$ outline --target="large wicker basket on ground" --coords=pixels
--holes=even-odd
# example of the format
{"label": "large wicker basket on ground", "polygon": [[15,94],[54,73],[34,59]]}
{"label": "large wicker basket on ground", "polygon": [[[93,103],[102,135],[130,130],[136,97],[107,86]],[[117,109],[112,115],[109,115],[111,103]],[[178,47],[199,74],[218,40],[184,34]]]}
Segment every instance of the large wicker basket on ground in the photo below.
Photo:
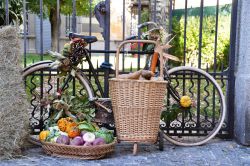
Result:
{"label": "large wicker basket on ground", "polygon": [[[111,79],[109,80],[110,88],[110,95],[112,102],[112,106],[114,114],[116,128],[118,141],[137,142],[147,142],[154,143],[157,141],[157,137],[159,129],[160,116],[163,104],[163,100],[166,93],[167,82],[165,81],[136,80],[122,79],[118,79],[119,65],[119,52],[121,48],[124,44],[138,42],[137,40],[132,40],[121,43],[116,54],[116,78]],[[161,66],[160,77],[163,77],[162,60],[162,55],[161,57]],[[157,43],[151,41],[147,41],[147,43],[151,43],[155,44]]]}
{"label": "large wicker basket on ground", "polygon": [[115,121],[117,133],[117,137],[119,141],[139,142],[146,142],[155,143],[157,140],[157,136],[159,129],[160,116],[162,107],[162,102],[165,94],[166,86],[166,82],[162,81],[152,81],[115,79],[111,79],[109,83],[110,83],[110,97],[111,95]]}
{"label": "large wicker basket on ground", "polygon": [[98,159],[102,158],[111,153],[114,151],[116,140],[109,144],[100,145],[96,146],[79,146],[65,145],[54,143],[44,142],[40,142],[42,143],[42,147],[45,153],[46,153],[53,156],[70,158],[77,159]]}

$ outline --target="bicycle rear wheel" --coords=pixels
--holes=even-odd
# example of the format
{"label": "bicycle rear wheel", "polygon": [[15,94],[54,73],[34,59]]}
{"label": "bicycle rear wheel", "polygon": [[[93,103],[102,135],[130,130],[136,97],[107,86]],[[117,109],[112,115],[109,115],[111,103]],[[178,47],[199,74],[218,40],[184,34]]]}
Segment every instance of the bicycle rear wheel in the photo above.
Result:
{"label": "bicycle rear wheel", "polygon": [[[65,78],[59,76],[58,71],[50,69],[50,64],[54,62],[51,61],[43,61],[34,64],[24,69],[22,75],[25,82],[26,91],[29,101],[31,104],[29,111],[30,111],[30,124],[33,130],[33,133],[37,133],[45,127],[49,122],[49,108],[45,107],[46,103],[51,97],[57,93],[59,89],[61,84],[65,81]],[[91,85],[88,80],[84,74],[80,72],[76,72],[75,78],[66,85],[65,90],[67,90],[69,94],[80,96],[83,96],[90,100],[94,100],[94,93]]]}
{"label": "bicycle rear wheel", "polygon": [[168,71],[169,79],[171,83],[172,88],[177,91],[180,96],[188,96],[192,99],[193,103],[190,110],[188,109],[184,109],[171,119],[170,116],[166,116],[167,114],[169,115],[169,108],[173,108],[176,103],[174,95],[167,94],[164,103],[166,109],[163,111],[162,116],[160,128],[164,131],[164,137],[170,142],[177,145],[184,146],[190,146],[201,145],[205,143],[214,137],[219,131],[223,124],[225,117],[226,112],[226,108],[224,96],[222,90],[219,85],[213,77],[204,71],[200,69],[190,67],[180,66],[172,69]]}

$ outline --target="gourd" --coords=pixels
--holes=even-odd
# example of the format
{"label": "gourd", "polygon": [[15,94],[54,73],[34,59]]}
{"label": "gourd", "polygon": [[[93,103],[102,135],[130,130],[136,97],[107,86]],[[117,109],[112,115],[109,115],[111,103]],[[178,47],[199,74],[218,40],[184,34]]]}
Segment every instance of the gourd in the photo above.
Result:
{"label": "gourd", "polygon": [[151,78],[152,76],[153,78],[154,74],[152,71],[146,70],[142,70],[142,72],[140,78],[140,79],[145,80],[150,80]]}
{"label": "gourd", "polygon": [[128,79],[139,80],[137,79],[144,80],[150,80],[153,75],[154,77],[154,73],[152,71],[146,70],[140,70],[133,73],[125,74],[118,75],[118,78],[121,79]]}
{"label": "gourd", "polygon": [[68,137],[73,138],[77,136],[80,136],[80,131],[77,126],[73,126],[75,127],[71,127],[68,131],[67,134],[68,132]]}
{"label": "gourd", "polygon": [[58,120],[57,125],[60,130],[64,132],[67,132],[67,134],[69,130],[73,127],[77,126],[77,123],[73,121],[74,120],[70,117],[66,117],[68,118],[60,118],[62,119]]}
{"label": "gourd", "polygon": [[187,108],[191,106],[192,105],[192,101],[190,97],[188,96],[182,96],[180,100],[180,105],[185,108]]}
{"label": "gourd", "polygon": [[45,141],[45,140],[48,136],[50,132],[51,131],[45,130],[43,131],[41,131],[39,135],[39,140],[41,141]]}
{"label": "gourd", "polygon": [[67,127],[68,121],[67,122],[66,118],[60,118],[62,119],[58,120],[57,125],[60,130],[64,132],[65,132]]}
{"label": "gourd", "polygon": [[72,129],[70,128],[77,127],[78,126],[76,122],[68,122],[66,128],[65,132],[68,133],[70,133],[68,132]]}
{"label": "gourd", "polygon": [[140,70],[135,72],[127,74],[122,74],[117,77],[120,79],[139,79],[140,76],[142,72],[142,70]]}

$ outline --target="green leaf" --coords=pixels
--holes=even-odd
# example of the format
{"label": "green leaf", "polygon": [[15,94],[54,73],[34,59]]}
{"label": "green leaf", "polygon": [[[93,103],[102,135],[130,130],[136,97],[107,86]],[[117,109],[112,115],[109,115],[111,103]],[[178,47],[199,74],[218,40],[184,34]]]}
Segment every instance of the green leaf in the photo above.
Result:
{"label": "green leaf", "polygon": [[55,122],[62,117],[63,113],[63,110],[59,111],[54,111],[54,114],[49,118],[54,122]]}
{"label": "green leaf", "polygon": [[166,122],[170,122],[175,120],[182,111],[182,109],[179,104],[176,103],[170,106],[164,108],[166,109],[162,112],[161,116],[161,119]]}
{"label": "green leaf", "polygon": [[96,132],[95,133],[96,137],[99,138],[103,138],[104,139],[106,143],[110,143],[113,142],[114,139],[113,132],[109,130],[105,129],[101,129]]}
{"label": "green leaf", "polygon": [[[95,109],[90,107],[93,106],[90,104],[87,96],[73,96],[67,91],[65,91],[62,95],[60,100],[56,100],[53,102],[54,104],[59,103],[63,105],[65,110],[63,111],[67,111],[71,112],[71,114],[77,117],[79,121],[86,120],[89,122],[95,117]],[[54,106],[55,108],[55,105]],[[82,116],[83,115],[85,116]],[[84,118],[86,119],[83,119]]]}
{"label": "green leaf", "polygon": [[91,124],[87,122],[86,122],[79,124],[78,128],[81,130],[85,131],[94,132],[95,131],[95,127]]}

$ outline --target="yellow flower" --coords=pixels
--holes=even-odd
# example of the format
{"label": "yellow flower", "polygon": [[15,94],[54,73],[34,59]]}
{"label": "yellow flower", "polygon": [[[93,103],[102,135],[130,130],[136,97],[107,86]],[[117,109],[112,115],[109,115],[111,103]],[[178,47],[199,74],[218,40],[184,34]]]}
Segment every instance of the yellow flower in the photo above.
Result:
{"label": "yellow flower", "polygon": [[188,96],[182,96],[180,100],[180,104],[181,106],[186,108],[191,106],[192,102],[190,97]]}

